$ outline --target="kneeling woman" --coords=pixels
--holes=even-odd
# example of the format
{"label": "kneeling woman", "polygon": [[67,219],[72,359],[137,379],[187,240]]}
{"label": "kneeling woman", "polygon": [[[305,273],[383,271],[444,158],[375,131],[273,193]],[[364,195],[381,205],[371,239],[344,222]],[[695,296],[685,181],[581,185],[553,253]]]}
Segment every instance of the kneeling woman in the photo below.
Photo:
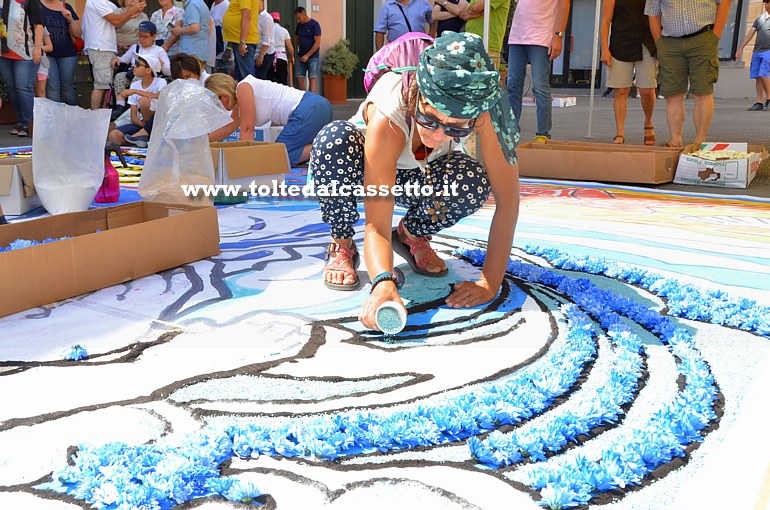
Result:
{"label": "kneeling woman", "polygon": [[[308,160],[312,141],[322,127],[331,122],[333,114],[332,108],[328,100],[311,92],[307,92],[269,81],[257,79],[250,75],[237,84],[233,78],[226,74],[214,73],[205,80],[205,87],[215,93],[227,109],[232,110],[237,106],[240,117],[240,140],[253,140],[255,127],[269,123],[285,126],[275,142],[285,144],[292,167]],[[224,138],[233,132],[237,126],[232,127],[228,133],[216,132],[218,139]]]}
{"label": "kneeling woman", "polygon": [[[375,84],[353,120],[366,124],[366,137],[351,122],[335,121],[321,131],[314,142],[309,165],[317,188],[337,184],[388,186],[412,184],[431,186],[439,194],[456,182],[457,196],[395,196],[395,203],[408,209],[396,229],[392,229],[394,196],[367,198],[364,202],[365,216],[364,251],[372,285],[371,294],[360,314],[361,323],[376,330],[375,313],[379,305],[387,301],[401,302],[393,274],[393,248],[406,257],[415,272],[427,276],[440,277],[447,274],[446,265],[430,246],[430,236],[478,210],[492,191],[496,206],[489,234],[487,257],[479,280],[457,283],[445,303],[452,308],[473,307],[492,300],[499,290],[510,254],[519,207],[519,181],[514,148],[518,138],[518,126],[506,98],[501,91],[499,78],[479,36],[449,32],[439,38],[421,54],[416,73],[406,79],[393,72],[383,75]],[[323,221],[330,225],[332,241],[327,250],[330,260],[324,271],[325,285],[342,290],[356,289],[359,283],[354,267],[358,256],[353,240],[354,225],[359,219],[354,196],[320,198]],[[453,141],[476,132],[483,164],[454,148]]]}

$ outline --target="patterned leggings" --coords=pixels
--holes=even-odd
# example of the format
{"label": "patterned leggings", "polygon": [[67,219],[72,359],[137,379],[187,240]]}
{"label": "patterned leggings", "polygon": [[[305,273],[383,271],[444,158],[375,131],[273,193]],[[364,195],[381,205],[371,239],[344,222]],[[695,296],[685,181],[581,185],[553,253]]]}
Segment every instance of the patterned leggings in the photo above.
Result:
{"label": "patterned leggings", "polygon": [[[459,152],[452,152],[427,164],[425,172],[418,168],[397,171],[396,185],[416,184],[420,187],[428,185],[433,187],[434,192],[444,192],[452,182],[457,182],[457,196],[410,196],[404,195],[394,197],[397,205],[407,208],[404,225],[411,234],[423,238],[453,225],[462,218],[474,213],[481,207],[489,195],[490,187],[486,173],[482,166],[472,158]],[[334,121],[323,128],[316,137],[312,146],[309,164],[316,189],[322,186],[331,187],[334,180],[339,185],[364,185],[364,136],[352,123],[345,121]],[[323,221],[330,225],[331,237],[339,239],[351,239],[354,235],[354,226],[360,216],[356,208],[359,197],[351,196],[319,197]]]}

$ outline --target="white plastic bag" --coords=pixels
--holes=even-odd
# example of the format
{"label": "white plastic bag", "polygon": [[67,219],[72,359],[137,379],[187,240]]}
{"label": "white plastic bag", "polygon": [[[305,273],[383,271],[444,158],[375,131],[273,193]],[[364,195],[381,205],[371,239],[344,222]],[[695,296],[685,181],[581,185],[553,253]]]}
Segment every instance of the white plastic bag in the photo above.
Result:
{"label": "white plastic bag", "polygon": [[104,152],[110,120],[110,109],[88,110],[41,98],[34,98],[34,111],[33,148],[32,154],[34,183],[42,204],[49,213],[54,214],[83,211],[88,209],[103,181],[104,175]]}
{"label": "white plastic bag", "polygon": [[173,203],[212,204],[212,197],[186,197],[181,185],[213,185],[215,176],[208,134],[232,121],[231,117],[214,94],[191,80],[175,80],[160,92],[147,155],[138,187],[139,194],[146,200]]}

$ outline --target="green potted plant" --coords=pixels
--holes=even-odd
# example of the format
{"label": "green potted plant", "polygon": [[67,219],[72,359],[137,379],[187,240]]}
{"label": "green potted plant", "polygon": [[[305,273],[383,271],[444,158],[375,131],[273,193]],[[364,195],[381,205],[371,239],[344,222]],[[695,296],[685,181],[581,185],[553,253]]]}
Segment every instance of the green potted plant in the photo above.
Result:
{"label": "green potted plant", "polygon": [[324,80],[323,84],[324,92],[324,96],[333,104],[344,104],[347,100],[347,80],[351,78],[360,59],[349,48],[350,42],[345,39],[341,39],[328,49],[324,56],[324,61],[321,69],[324,74]]}

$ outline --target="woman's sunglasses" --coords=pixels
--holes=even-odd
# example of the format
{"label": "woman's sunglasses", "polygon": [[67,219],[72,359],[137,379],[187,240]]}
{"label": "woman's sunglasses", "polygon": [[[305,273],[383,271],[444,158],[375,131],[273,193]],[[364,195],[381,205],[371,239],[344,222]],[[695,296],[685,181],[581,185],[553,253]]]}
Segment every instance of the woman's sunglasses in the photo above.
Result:
{"label": "woman's sunglasses", "polygon": [[426,115],[420,108],[420,96],[418,93],[417,101],[417,105],[415,113],[415,121],[421,126],[431,131],[442,128],[446,135],[453,138],[463,138],[473,133],[476,119],[470,119],[468,127],[460,127],[445,125]]}

